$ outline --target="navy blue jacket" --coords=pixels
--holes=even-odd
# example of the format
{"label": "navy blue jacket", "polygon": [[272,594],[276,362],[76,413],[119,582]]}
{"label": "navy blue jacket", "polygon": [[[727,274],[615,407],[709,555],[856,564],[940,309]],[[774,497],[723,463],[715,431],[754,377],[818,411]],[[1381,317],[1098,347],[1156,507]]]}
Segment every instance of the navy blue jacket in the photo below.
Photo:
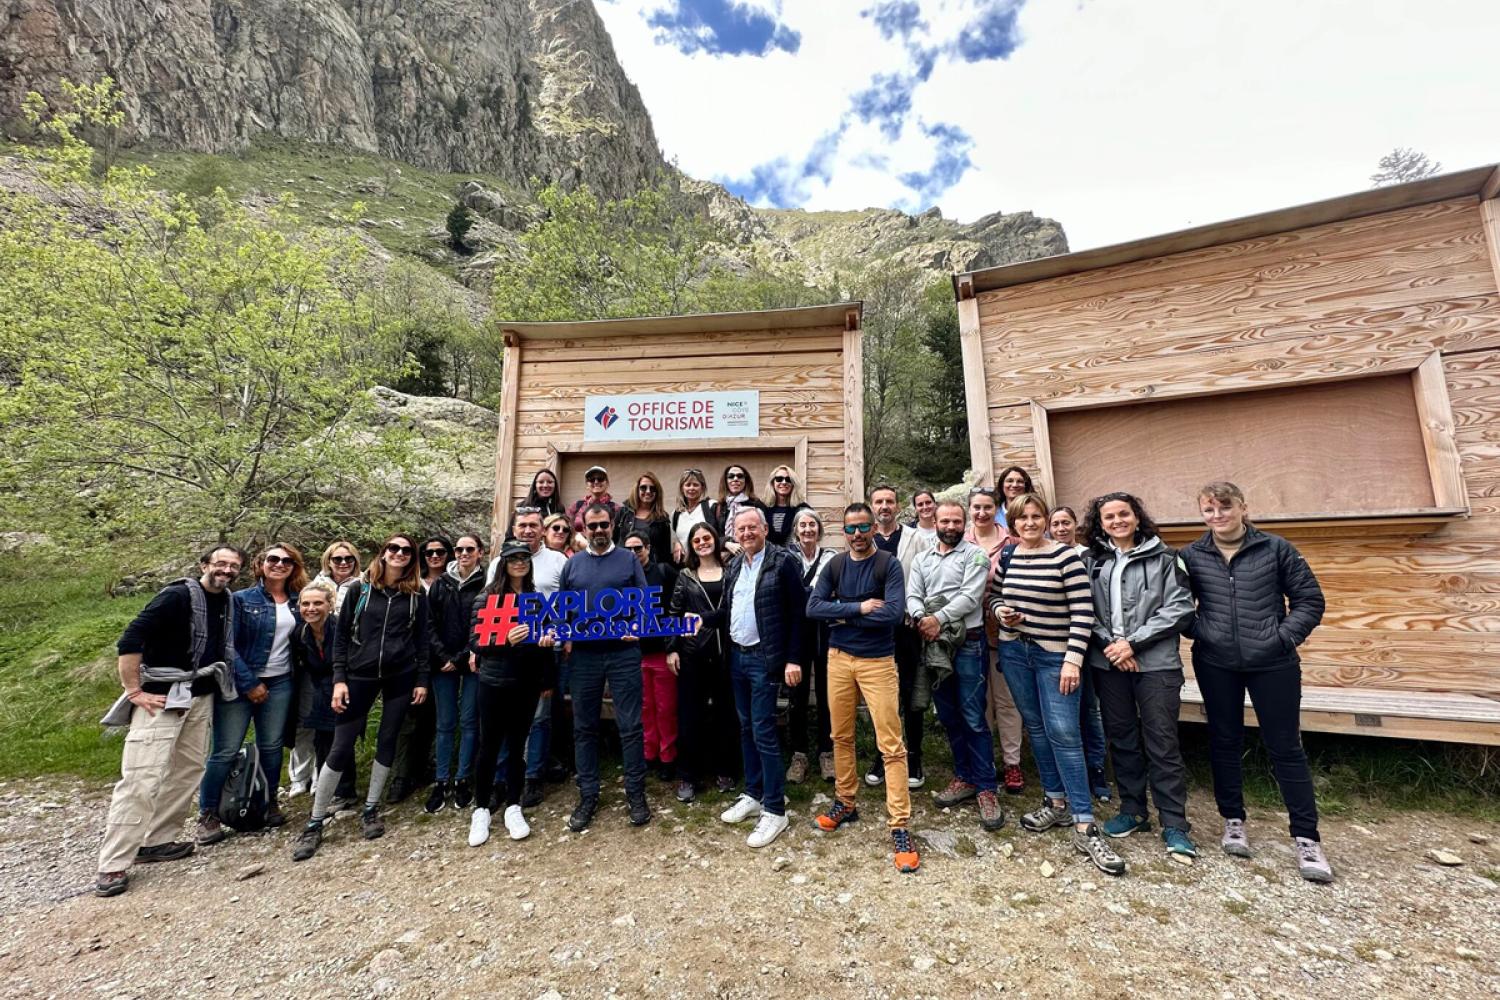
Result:
{"label": "navy blue jacket", "polygon": [[[233,593],[231,598],[234,605],[235,686],[238,692],[244,694],[260,685],[259,673],[267,663],[274,640],[276,625],[276,603],[266,591],[263,584],[259,582],[252,587]],[[288,600],[294,619],[293,631],[301,622],[297,592],[289,592]]]}
{"label": "navy blue jacket", "polygon": [[[788,662],[809,666],[804,634],[806,594],[798,561],[790,550],[767,544],[764,550],[764,561],[757,580],[754,598],[757,629],[761,639],[759,647],[769,670],[779,679]],[[725,570],[722,608],[726,625],[732,620],[734,592],[736,581],[745,564],[745,554],[739,553],[730,560]]]}
{"label": "navy blue jacket", "polygon": [[1315,576],[1301,554],[1285,539],[1250,526],[1239,550],[1227,564],[1209,532],[1181,551],[1197,607],[1195,622],[1187,634],[1192,640],[1193,666],[1242,671],[1267,671],[1300,665],[1296,649],[1322,620],[1326,602]]}

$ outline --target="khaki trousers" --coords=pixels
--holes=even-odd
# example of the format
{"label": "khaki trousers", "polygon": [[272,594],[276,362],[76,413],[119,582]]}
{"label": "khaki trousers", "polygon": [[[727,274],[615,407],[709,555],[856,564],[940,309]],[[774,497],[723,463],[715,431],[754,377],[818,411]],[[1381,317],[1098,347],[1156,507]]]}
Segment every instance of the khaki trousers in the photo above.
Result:
{"label": "khaki trousers", "polygon": [[214,695],[195,696],[189,709],[160,710],[154,717],[141,707],[134,707],[122,754],[121,779],[114,788],[98,865],[100,873],[129,870],[139,849],[172,842],[187,818],[207,760]]}
{"label": "khaki trousers", "polygon": [[862,658],[852,656],[831,647],[828,654],[827,687],[836,777],[835,788],[837,798],[848,805],[855,805],[859,782],[855,748],[855,723],[858,700],[863,696],[876,732],[877,746],[884,760],[888,823],[891,828],[907,827],[911,811],[906,747],[903,740],[899,693],[899,679],[894,657]]}
{"label": "khaki trousers", "polygon": [[994,655],[995,647],[992,643],[986,651],[988,700],[986,719],[992,732],[998,735],[1002,753],[1002,764],[1007,765],[1020,765],[1024,724],[1006,679],[995,667]]}

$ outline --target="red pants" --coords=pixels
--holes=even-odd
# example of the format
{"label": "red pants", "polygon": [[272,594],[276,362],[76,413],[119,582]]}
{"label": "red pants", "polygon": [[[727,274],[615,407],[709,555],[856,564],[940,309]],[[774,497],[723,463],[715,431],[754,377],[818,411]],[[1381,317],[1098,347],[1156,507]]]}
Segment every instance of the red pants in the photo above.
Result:
{"label": "red pants", "polygon": [[665,652],[642,654],[643,687],[642,718],[644,733],[644,757],[649,762],[674,763],[677,756],[678,717],[677,712],[677,678],[667,666]]}

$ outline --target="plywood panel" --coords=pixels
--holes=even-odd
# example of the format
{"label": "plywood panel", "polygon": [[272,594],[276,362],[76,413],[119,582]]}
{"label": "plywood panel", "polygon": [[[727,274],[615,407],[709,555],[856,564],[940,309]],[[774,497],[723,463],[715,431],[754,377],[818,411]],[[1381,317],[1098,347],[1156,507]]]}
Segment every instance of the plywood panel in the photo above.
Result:
{"label": "plywood panel", "polygon": [[[729,391],[760,387],[837,389],[842,387],[842,365],[836,364],[809,366],[774,364],[720,374],[715,368],[701,367],[696,371],[669,373],[665,379],[650,378],[650,391],[662,393]],[[612,376],[597,369],[590,375],[583,376],[561,373],[549,374],[544,365],[539,371],[523,370],[522,375],[523,391],[530,397],[568,398],[583,395],[641,391],[642,379],[629,377],[624,370]]]}
{"label": "plywood panel", "polygon": [[[840,365],[842,355],[837,351],[787,351],[779,353],[725,356],[667,357],[644,359],[636,365],[627,360],[610,359],[607,363],[611,370],[625,376],[637,372],[654,383],[663,378],[678,378],[708,370],[736,372],[754,378],[762,369],[792,366],[818,367]],[[574,381],[598,376],[602,362],[593,359],[538,361],[527,356],[525,371],[528,385],[557,384],[547,380],[567,378]]]}
{"label": "plywood panel", "polygon": [[1250,486],[1252,510],[1274,513],[1427,508],[1434,504],[1410,376],[1394,375],[1324,385],[1052,414],[1050,420],[1053,468],[1061,501],[1075,504],[1116,489],[1139,494],[1158,520],[1197,520],[1196,489],[1210,479],[1230,479]]}
{"label": "plywood panel", "polygon": [[835,328],[826,333],[748,334],[683,337],[639,337],[623,338],[618,342],[601,342],[597,340],[567,340],[527,342],[527,357],[540,362],[564,361],[587,357],[617,360],[656,358],[701,358],[715,354],[774,354],[789,351],[838,351],[842,345],[842,329]]}

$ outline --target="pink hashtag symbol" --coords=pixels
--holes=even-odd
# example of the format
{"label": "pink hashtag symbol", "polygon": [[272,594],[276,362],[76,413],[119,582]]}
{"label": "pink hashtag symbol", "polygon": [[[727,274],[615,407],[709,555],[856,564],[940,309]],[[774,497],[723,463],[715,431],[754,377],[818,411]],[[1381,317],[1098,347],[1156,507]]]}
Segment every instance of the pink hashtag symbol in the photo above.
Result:
{"label": "pink hashtag symbol", "polygon": [[514,594],[506,594],[502,603],[500,594],[491,594],[483,607],[479,609],[479,620],[473,629],[479,647],[505,645],[509,631],[517,624],[516,599]]}

